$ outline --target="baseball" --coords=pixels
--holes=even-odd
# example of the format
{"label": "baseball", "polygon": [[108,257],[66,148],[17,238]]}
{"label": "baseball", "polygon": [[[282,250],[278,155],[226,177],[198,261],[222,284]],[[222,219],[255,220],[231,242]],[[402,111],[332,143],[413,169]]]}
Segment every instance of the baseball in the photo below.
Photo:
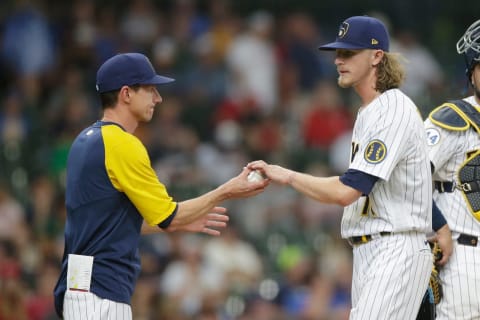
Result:
{"label": "baseball", "polygon": [[259,182],[264,180],[264,177],[261,172],[257,171],[258,170],[253,170],[248,174],[247,179],[250,182]]}

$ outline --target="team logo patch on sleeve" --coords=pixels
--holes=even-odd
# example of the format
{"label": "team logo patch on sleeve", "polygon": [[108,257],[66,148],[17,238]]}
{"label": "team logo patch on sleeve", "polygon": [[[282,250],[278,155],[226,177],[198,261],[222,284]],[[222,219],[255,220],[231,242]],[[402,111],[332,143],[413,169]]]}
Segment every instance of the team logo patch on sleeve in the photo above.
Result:
{"label": "team logo patch on sleeve", "polygon": [[368,143],[368,144],[365,150],[364,156],[365,160],[369,163],[375,164],[381,162],[385,157],[387,153],[387,149],[385,145],[382,141],[378,140],[373,140]]}
{"label": "team logo patch on sleeve", "polygon": [[440,133],[437,129],[433,128],[429,128],[426,130],[427,140],[427,144],[430,146],[436,145],[439,142],[440,138]]}

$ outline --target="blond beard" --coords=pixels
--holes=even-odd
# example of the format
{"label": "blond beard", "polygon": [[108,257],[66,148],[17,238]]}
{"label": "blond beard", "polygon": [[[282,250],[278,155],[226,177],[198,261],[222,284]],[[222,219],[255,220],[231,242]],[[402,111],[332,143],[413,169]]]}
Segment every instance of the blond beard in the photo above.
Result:
{"label": "blond beard", "polygon": [[343,77],[341,76],[340,75],[337,79],[337,81],[338,85],[342,88],[348,88],[352,86],[352,84],[351,83],[347,83],[344,81],[342,81]]}

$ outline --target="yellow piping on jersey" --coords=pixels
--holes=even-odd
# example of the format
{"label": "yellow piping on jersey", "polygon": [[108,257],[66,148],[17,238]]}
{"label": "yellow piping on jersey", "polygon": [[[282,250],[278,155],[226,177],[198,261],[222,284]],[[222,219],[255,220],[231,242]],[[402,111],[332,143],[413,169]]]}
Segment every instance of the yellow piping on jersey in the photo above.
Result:
{"label": "yellow piping on jersey", "polygon": [[[448,130],[455,131],[466,131],[472,126],[476,131],[480,133],[480,129],[475,122],[470,119],[459,107],[452,103],[447,102],[434,109],[429,115],[431,122],[440,127]],[[444,108],[449,108],[456,112],[461,118],[465,124],[462,126],[452,126],[438,120],[433,117],[434,114]]]}

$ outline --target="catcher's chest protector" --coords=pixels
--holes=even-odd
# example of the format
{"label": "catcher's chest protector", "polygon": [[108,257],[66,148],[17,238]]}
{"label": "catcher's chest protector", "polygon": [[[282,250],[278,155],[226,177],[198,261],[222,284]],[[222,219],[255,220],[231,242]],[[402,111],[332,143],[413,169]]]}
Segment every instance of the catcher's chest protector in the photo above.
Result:
{"label": "catcher's chest protector", "polygon": [[[443,104],[432,111],[429,116],[431,121],[435,124],[445,129],[455,131],[465,131],[469,129],[473,129],[480,134],[480,114],[478,110],[469,103],[463,100],[455,100]],[[463,195],[470,213],[480,222],[480,149],[472,154],[468,155],[466,161],[462,164],[457,173],[458,177],[457,187]]]}

